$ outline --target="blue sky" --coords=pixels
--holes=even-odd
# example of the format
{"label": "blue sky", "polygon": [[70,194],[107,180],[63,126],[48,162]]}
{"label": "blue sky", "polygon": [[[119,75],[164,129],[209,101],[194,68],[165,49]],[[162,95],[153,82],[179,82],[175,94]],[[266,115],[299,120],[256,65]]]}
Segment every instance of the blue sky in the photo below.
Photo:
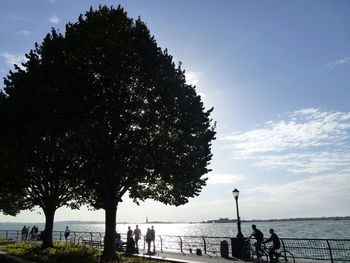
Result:
{"label": "blue sky", "polygon": [[[209,0],[173,1],[151,0],[147,1],[29,0],[2,0],[0,12],[0,78],[4,77],[14,64],[23,60],[26,53],[49,32],[51,27],[58,28],[63,34],[65,23],[74,21],[91,6],[96,7],[100,3],[114,6],[121,4],[132,18],[142,17],[162,48],[167,48],[176,61],[181,61],[186,72],[187,81],[195,85],[207,108],[214,107],[213,118],[217,123],[217,139],[213,145],[213,158],[208,183],[199,197],[192,199],[186,206],[176,208],[149,201],[138,206],[134,205],[126,198],[118,209],[118,221],[143,222],[147,215],[150,220],[195,221],[226,217],[235,218],[235,210],[232,191],[236,186],[241,192],[239,201],[241,218],[252,219],[350,215],[350,121],[350,1],[314,0],[307,1]],[[58,210],[56,220],[104,220],[103,211],[89,211],[83,207],[80,211],[71,211],[64,208]],[[33,212],[23,212],[16,218],[0,215],[0,221],[43,221],[43,215]]]}

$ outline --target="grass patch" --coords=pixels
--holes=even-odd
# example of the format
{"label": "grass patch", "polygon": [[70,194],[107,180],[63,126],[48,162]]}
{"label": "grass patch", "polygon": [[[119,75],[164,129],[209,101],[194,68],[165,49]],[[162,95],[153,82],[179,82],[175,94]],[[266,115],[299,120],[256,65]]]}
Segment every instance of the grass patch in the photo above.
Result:
{"label": "grass patch", "polygon": [[[20,243],[8,244],[4,246],[0,247],[0,250],[19,257],[38,263],[74,263],[78,262],[91,263],[100,263],[101,252],[97,249],[90,247],[81,245],[65,244],[57,243],[54,248],[41,249],[40,244],[36,243],[28,243],[22,242]],[[123,263],[159,263],[159,261],[142,258],[127,256],[122,253],[118,254],[118,262]]]}
{"label": "grass patch", "polygon": [[8,240],[4,237],[0,236],[0,242],[6,242]]}
{"label": "grass patch", "polygon": [[13,255],[21,257],[28,260],[33,261],[37,263],[42,263],[46,262],[48,263],[65,262],[63,263],[78,262],[95,263],[99,262],[100,256],[100,252],[96,249],[84,246],[71,245],[55,244],[55,248],[41,249],[40,244],[30,243],[21,243],[9,244],[5,246],[1,247],[1,250]]}

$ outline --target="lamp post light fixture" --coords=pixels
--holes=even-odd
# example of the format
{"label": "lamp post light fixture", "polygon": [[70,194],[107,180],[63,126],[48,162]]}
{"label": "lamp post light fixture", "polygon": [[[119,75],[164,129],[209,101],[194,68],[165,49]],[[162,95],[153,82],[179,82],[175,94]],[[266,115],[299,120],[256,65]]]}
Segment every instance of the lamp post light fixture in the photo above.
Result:
{"label": "lamp post light fixture", "polygon": [[239,213],[238,203],[239,191],[235,188],[232,193],[233,193],[233,197],[235,198],[236,203],[237,219],[237,230],[238,228],[237,238],[243,238],[243,235],[241,231],[241,225]]}

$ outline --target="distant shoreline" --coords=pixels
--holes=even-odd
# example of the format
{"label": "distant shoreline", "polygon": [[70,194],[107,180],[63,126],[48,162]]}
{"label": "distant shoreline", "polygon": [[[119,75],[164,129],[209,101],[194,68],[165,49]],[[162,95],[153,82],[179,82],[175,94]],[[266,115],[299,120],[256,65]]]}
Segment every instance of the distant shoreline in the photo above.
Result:
{"label": "distant shoreline", "polygon": [[[241,220],[242,223],[257,222],[263,222],[296,221],[305,221],[328,220],[336,221],[341,220],[350,220],[350,216],[337,216],[333,217],[316,217],[294,218],[271,219],[252,219],[246,220],[248,219]],[[117,222],[117,224],[197,224],[201,223],[205,224],[220,223],[236,223],[236,219],[222,218],[215,219],[204,221],[198,222],[192,221],[194,222],[184,222],[186,221],[179,222],[163,221],[159,221],[139,222]],[[55,223],[76,224],[105,224],[105,221],[55,221]],[[33,223],[46,223],[44,222],[36,222],[0,222],[0,224]]]}
{"label": "distant shoreline", "polygon": [[282,221],[298,221],[323,220],[350,220],[350,216],[343,216],[341,217],[316,217],[298,218],[294,218],[276,219],[266,219],[260,220],[256,219],[250,220],[243,220],[243,222],[265,222]]}

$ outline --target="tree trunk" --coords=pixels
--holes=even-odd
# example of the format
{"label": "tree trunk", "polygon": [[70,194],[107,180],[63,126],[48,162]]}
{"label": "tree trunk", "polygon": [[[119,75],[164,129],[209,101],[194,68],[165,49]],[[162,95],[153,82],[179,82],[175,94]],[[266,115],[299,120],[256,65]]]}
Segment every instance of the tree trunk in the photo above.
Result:
{"label": "tree trunk", "polygon": [[106,207],[105,212],[105,232],[104,247],[103,254],[101,260],[101,262],[115,262],[116,260],[116,246],[115,242],[116,222],[116,218],[117,204],[111,204]]}
{"label": "tree trunk", "polygon": [[56,209],[54,208],[49,208],[45,209],[42,210],[44,210],[45,218],[45,229],[43,235],[43,237],[42,248],[46,248],[53,247],[53,231],[54,217]]}

